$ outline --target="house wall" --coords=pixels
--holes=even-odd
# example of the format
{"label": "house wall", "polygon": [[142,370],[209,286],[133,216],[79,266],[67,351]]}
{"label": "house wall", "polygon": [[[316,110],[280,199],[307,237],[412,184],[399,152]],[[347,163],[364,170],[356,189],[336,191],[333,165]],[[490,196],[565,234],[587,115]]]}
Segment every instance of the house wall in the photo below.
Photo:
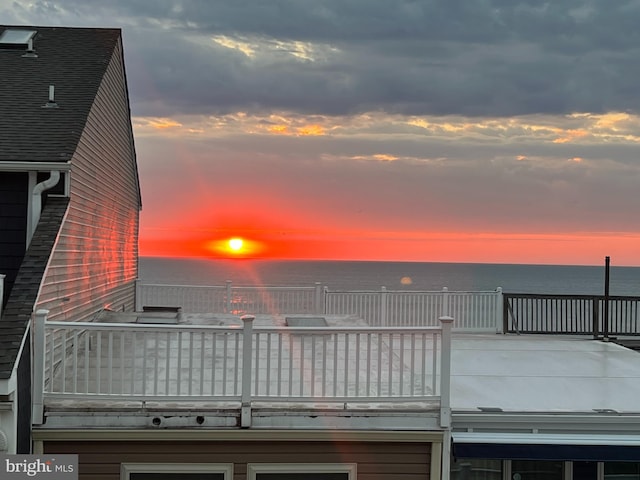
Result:
{"label": "house wall", "polygon": [[26,238],[28,191],[28,173],[0,172],[0,274],[5,274],[4,304],[8,298],[26,250]]}
{"label": "house wall", "polygon": [[149,463],[156,465],[167,463],[233,463],[234,480],[246,480],[247,463],[357,463],[357,480],[424,480],[429,478],[431,459],[431,443],[423,442],[314,441],[159,441],[113,441],[109,442],[93,441],[68,441],[61,442],[43,442],[43,454],[79,454],[79,480],[119,480],[121,463]]}
{"label": "house wall", "polygon": [[140,202],[137,171],[121,45],[119,41],[105,74],[72,161],[69,208],[42,285],[37,307],[49,310],[51,320],[86,320],[104,307],[117,310],[134,308],[135,284],[137,273],[137,242]]}

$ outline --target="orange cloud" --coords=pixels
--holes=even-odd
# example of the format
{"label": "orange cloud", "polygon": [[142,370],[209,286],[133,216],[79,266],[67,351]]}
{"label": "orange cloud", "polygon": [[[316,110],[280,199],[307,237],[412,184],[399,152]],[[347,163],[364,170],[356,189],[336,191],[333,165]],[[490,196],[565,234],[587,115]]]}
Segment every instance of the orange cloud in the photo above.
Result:
{"label": "orange cloud", "polygon": [[568,143],[582,137],[586,137],[590,133],[583,129],[572,129],[564,131],[564,136],[554,139],[552,143]]}
{"label": "orange cloud", "polygon": [[322,136],[326,134],[325,130],[321,125],[313,124],[315,125],[310,125],[302,127],[297,128],[298,135],[305,136]]}
{"label": "orange cloud", "polygon": [[159,129],[165,129],[169,128],[182,127],[182,124],[174,120],[167,118],[159,118],[155,119],[148,119],[148,125],[154,128]]}
{"label": "orange cloud", "polygon": [[287,135],[290,133],[289,130],[288,126],[283,124],[278,124],[280,125],[274,125],[269,127],[268,130],[271,133],[283,135]]}
{"label": "orange cloud", "polygon": [[398,160],[398,157],[392,155],[384,154],[376,154],[372,156],[374,157],[373,158],[380,161],[393,161]]}

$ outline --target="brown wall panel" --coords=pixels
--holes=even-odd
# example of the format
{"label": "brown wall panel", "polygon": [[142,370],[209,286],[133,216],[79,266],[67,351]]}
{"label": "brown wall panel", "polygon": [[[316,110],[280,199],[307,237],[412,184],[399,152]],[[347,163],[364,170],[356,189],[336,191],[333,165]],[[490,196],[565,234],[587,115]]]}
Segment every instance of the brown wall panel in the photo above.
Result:
{"label": "brown wall panel", "polygon": [[302,442],[279,441],[217,441],[177,442],[173,441],[151,442],[146,441],[134,442],[100,442],[94,441],[72,442],[44,442],[44,453],[66,453],[79,454],[80,466],[80,480],[119,480],[121,463],[234,463],[234,480],[246,480],[247,463],[357,463],[358,480],[425,480],[429,478],[431,445],[427,443],[407,442],[306,441]]}

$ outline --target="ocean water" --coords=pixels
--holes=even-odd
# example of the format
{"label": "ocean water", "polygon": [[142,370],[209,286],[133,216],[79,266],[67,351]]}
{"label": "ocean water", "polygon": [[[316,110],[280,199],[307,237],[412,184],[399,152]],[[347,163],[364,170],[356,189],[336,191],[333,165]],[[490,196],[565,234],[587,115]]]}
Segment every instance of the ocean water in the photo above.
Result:
{"label": "ocean water", "polygon": [[[507,293],[575,294],[604,294],[605,274],[604,261],[602,266],[570,266],[548,265],[492,264],[346,261],[283,261],[261,260],[222,260],[150,257],[140,257],[139,278],[145,283],[184,285],[223,285],[228,279],[238,286],[312,286],[318,282],[334,291],[347,290],[377,290],[384,286],[389,290],[412,291],[435,291],[446,287],[453,291],[490,291],[500,287]],[[640,267],[623,267],[611,266],[609,295],[640,296]]]}

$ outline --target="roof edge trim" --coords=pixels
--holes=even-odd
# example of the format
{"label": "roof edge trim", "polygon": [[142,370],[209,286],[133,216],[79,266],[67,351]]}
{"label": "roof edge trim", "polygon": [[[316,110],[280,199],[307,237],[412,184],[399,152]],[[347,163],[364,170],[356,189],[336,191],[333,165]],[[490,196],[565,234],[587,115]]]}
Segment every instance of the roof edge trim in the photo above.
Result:
{"label": "roof edge trim", "polygon": [[71,170],[71,162],[40,162],[18,161],[0,161],[0,172],[16,172],[39,171],[49,171],[54,170],[66,172]]}

